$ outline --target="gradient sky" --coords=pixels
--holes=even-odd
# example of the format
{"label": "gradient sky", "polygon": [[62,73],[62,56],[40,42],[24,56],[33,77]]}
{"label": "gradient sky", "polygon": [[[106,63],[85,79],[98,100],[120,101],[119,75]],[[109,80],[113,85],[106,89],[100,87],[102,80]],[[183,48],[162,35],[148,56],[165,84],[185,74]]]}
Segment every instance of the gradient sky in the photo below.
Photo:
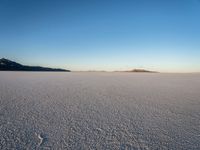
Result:
{"label": "gradient sky", "polygon": [[74,70],[127,70],[135,68],[142,68],[164,72],[200,72],[200,0],[0,0],[0,57],[4,57],[25,64],[64,68]]}

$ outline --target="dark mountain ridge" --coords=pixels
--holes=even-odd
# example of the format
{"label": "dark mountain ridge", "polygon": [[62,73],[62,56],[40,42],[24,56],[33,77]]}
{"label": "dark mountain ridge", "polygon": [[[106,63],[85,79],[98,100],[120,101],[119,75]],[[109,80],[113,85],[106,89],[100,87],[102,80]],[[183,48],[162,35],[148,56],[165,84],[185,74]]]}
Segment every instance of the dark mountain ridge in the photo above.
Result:
{"label": "dark mountain ridge", "polygon": [[17,63],[13,61],[8,60],[8,59],[3,58],[1,59],[0,60],[0,71],[45,71],[60,72],[70,72],[70,70],[60,69],[54,68],[50,68],[38,66],[28,66]]}

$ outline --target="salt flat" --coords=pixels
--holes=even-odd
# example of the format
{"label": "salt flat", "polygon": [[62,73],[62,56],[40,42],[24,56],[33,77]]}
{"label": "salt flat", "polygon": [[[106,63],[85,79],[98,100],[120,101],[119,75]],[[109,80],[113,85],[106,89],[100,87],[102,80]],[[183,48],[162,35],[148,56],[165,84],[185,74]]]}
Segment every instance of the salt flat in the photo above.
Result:
{"label": "salt flat", "polygon": [[28,72],[0,72],[0,149],[73,149],[119,149],[123,150],[128,149],[133,150],[137,149],[141,150],[156,149],[179,149],[186,150],[191,149],[195,150],[200,149],[200,74],[167,74],[145,73],[50,73]]}

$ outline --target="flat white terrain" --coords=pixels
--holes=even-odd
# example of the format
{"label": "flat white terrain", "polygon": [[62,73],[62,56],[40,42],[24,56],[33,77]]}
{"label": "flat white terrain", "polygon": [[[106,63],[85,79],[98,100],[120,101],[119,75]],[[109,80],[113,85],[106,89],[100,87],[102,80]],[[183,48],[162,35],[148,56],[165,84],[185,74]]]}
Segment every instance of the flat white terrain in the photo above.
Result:
{"label": "flat white terrain", "polygon": [[79,149],[98,149],[145,150],[152,149],[195,150],[200,150],[200,74],[173,74],[139,73],[53,73],[25,72],[0,72],[0,149],[70,149],[74,150]]}

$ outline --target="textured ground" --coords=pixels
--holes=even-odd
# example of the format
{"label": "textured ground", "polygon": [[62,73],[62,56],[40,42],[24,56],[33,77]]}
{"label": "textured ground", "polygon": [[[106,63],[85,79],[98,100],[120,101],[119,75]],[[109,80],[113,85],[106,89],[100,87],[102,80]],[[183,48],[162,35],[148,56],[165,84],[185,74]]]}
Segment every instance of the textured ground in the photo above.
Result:
{"label": "textured ground", "polygon": [[58,73],[0,72],[0,149],[73,149],[110,149],[133,150],[138,149],[142,150],[155,149],[179,149],[186,150],[191,149],[195,150],[200,149],[200,74],[183,74],[125,73]]}

